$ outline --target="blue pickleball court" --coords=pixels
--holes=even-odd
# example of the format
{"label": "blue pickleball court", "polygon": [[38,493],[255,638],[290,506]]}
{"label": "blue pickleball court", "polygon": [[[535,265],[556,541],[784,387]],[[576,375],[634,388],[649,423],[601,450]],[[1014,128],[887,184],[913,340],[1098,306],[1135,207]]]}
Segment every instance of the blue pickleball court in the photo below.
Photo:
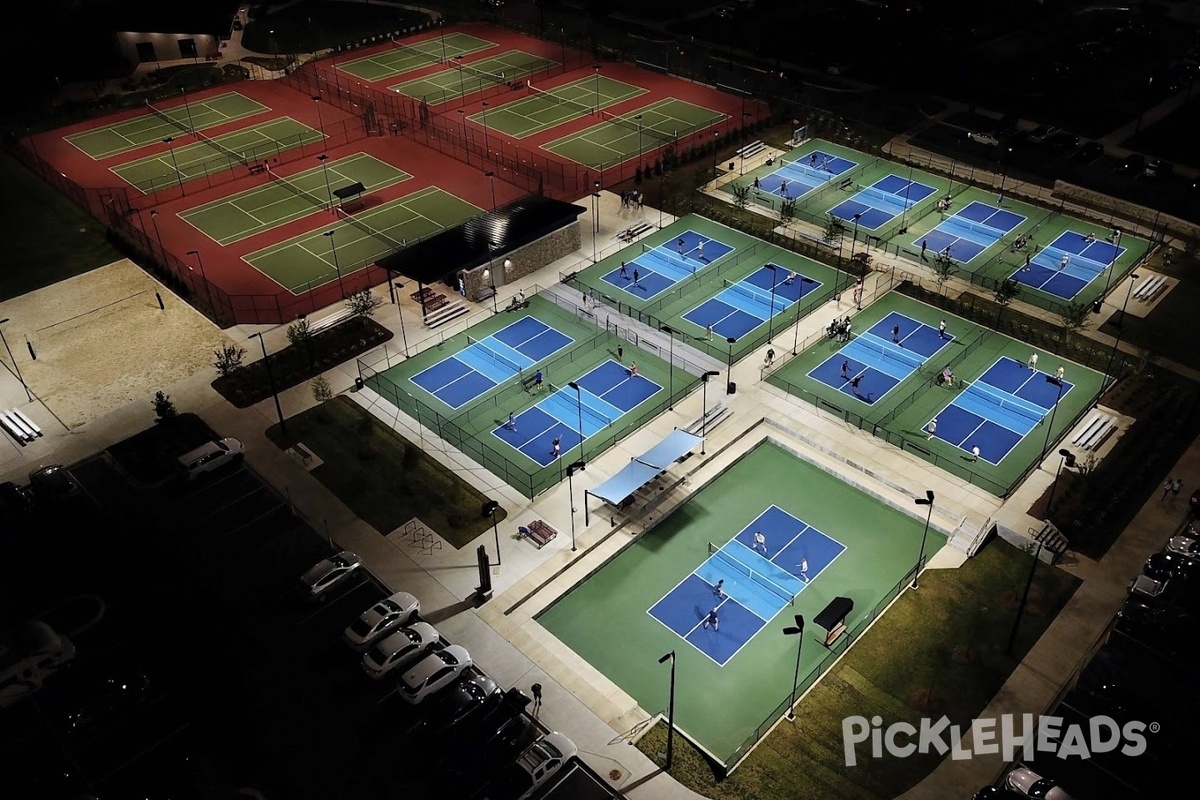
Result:
{"label": "blue pickleball court", "polygon": [[692,277],[699,271],[722,258],[734,250],[732,246],[689,229],[673,241],[657,245],[641,244],[641,254],[624,261],[624,270],[619,266],[603,276],[602,280],[611,286],[643,300],[651,299],[679,282]]}
{"label": "blue pickleball court", "polygon": [[468,346],[410,378],[414,383],[452,408],[460,408],[498,385],[519,375],[573,343],[572,338],[551,328],[545,323],[533,316],[526,316],[494,333],[477,340],[468,336]]}
{"label": "blue pickleball court", "polygon": [[[736,535],[720,546],[709,544],[709,557],[647,611],[649,615],[723,667],[769,622],[783,609],[794,604],[794,599],[846,550],[845,546],[773,504]],[[714,608],[718,614],[718,627],[705,626],[705,620]],[[762,532],[764,543],[758,548],[755,539],[755,532]],[[721,580],[721,594],[715,588]]]}
{"label": "blue pickleball court", "polygon": [[1045,421],[1059,400],[1074,387],[1066,379],[1059,384],[1047,373],[1032,369],[1011,358],[1002,357],[977,379],[965,386],[952,402],[936,415],[937,424],[934,436],[969,454],[977,446],[980,450],[980,459],[998,465],[1024,438]]}
{"label": "blue pickleball court", "polygon": [[732,338],[739,339],[768,321],[772,316],[785,312],[807,295],[821,287],[821,282],[772,263],[764,266],[738,281],[725,281],[725,287],[716,295],[683,314],[682,318],[697,326],[700,330],[697,335],[705,333],[710,325],[714,333],[724,339]]}
{"label": "blue pickleball court", "polygon": [[978,201],[973,201],[956,214],[946,217],[936,227],[914,242],[913,246],[936,255],[944,255],[957,262],[968,263],[1027,220],[1025,216]]}
{"label": "blue pickleball court", "polygon": [[1022,266],[1010,276],[1013,280],[1067,300],[1071,300],[1108,269],[1125,252],[1125,248],[1108,241],[1096,239],[1092,236],[1074,231],[1067,231],[1059,235],[1053,243],[1040,249],[1031,259],[1028,268]]}
{"label": "blue pickleball court", "polygon": [[755,187],[758,191],[785,199],[796,200],[823,186],[830,181],[858,166],[856,162],[818,150],[795,158],[789,161],[781,159],[777,168],[769,174],[759,179]]}
{"label": "blue pickleball court", "polygon": [[843,201],[828,211],[830,215],[849,222],[859,214],[859,226],[876,231],[916,205],[934,194],[937,190],[933,187],[913,181],[894,174],[889,174],[870,186],[861,188],[851,197]]}
{"label": "blue pickleball court", "polygon": [[866,404],[874,404],[901,382],[919,369],[955,338],[949,330],[942,336],[940,330],[898,312],[891,312],[864,333],[854,337],[839,350],[809,372],[808,376]]}
{"label": "blue pickleball court", "polygon": [[[626,367],[609,359],[574,381],[580,388],[549,386],[549,394],[533,406],[515,416],[512,427],[502,425],[493,430],[494,435],[542,467],[548,466],[583,440],[595,435],[615,423],[624,415],[662,390],[662,386],[641,375],[631,375]],[[559,442],[559,451],[556,456],[552,446],[556,438]]]}

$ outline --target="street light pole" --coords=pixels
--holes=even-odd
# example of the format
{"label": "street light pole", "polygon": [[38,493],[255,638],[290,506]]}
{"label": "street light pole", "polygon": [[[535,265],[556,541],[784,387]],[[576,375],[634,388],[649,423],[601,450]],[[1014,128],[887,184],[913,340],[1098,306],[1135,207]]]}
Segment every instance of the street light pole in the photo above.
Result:
{"label": "street light pole", "polygon": [[493,313],[498,315],[498,308],[497,293],[494,276],[494,249],[496,246],[494,242],[489,241],[487,244],[488,248],[489,262],[489,266],[487,272],[493,303]]}
{"label": "street light pole", "polygon": [[327,162],[329,156],[325,152],[316,157],[321,164],[324,172],[324,177],[327,190],[327,196],[329,205],[328,209],[330,213],[334,213],[334,202],[328,173]]}
{"label": "street light pole", "polygon": [[155,238],[157,242],[165,263],[165,250],[162,241],[157,221],[158,214],[158,210],[151,209],[150,214],[155,234]]}
{"label": "street light pole", "polygon": [[333,256],[336,275],[342,299],[345,300],[346,295],[341,273],[339,261],[337,254],[335,240],[334,241],[335,230],[328,230],[323,235],[329,239],[331,247],[331,252]]}
{"label": "street light pole", "polygon": [[491,198],[492,211],[496,211],[496,200],[494,183],[495,173],[494,171],[486,171],[485,175],[489,180],[490,184]]}
{"label": "street light pole", "polygon": [[928,506],[927,517],[922,536],[918,559],[914,570],[913,579],[910,585],[911,589],[915,590],[919,588],[918,583],[918,577],[922,567],[924,559],[926,540],[931,518],[935,497],[933,490],[926,490],[926,498],[915,498],[915,504],[919,506],[924,505]]}
{"label": "street light pole", "polygon": [[1029,595],[1035,575],[1037,566],[1040,560],[1040,553],[1043,547],[1042,541],[1038,541],[1036,550],[1033,558],[1021,601],[1014,622],[1006,650],[1006,654],[1011,655],[1027,603]]}
{"label": "street light pole", "polygon": [[185,192],[181,174],[174,154],[173,147],[174,137],[169,136],[161,140],[168,145],[171,160],[178,184],[182,194],[185,194]]}
{"label": "street light pole", "polygon": [[210,307],[216,317],[216,311],[211,292],[211,286],[207,280],[205,270],[201,256],[198,250],[190,250],[186,254],[195,256],[200,269]]}
{"label": "street light pole", "polygon": [[[861,213],[854,213],[853,218],[854,224],[850,257],[850,269],[853,270],[855,250],[857,239],[857,232]],[[840,286],[840,271],[835,284],[835,301],[840,302],[841,287]]]}
{"label": "street light pole", "polygon": [[1047,375],[1045,379],[1047,383],[1057,386],[1058,391],[1055,403],[1052,410],[1042,452],[1040,457],[1044,459],[1048,451],[1050,440],[1053,430],[1053,426],[1057,408],[1062,396],[1064,385],[1062,381],[1055,376]]}
{"label": "street light pole", "polygon": [[595,114],[599,116],[600,110],[600,88],[599,81],[601,65],[594,65],[595,77]]}
{"label": "street light pole", "polygon": [[282,410],[272,371],[270,359],[265,346],[265,339],[262,333],[260,332],[251,335],[251,339],[257,337],[260,341],[270,390],[273,396],[279,422],[281,432],[286,433],[286,422]]}
{"label": "street light pole", "polygon": [[727,395],[733,394],[734,390],[734,385],[732,379],[732,370],[733,358],[732,347],[738,340],[734,337],[727,337],[728,351],[727,380]]}
{"label": "street light pole", "polygon": [[719,371],[707,371],[701,375],[702,387],[702,425],[701,430],[702,446],[701,455],[706,455],[706,432],[707,412],[706,397],[707,385],[710,378],[720,375]]}
{"label": "street light pole", "polygon": [[642,121],[643,115],[639,114],[634,117],[638,124],[638,155],[637,166],[640,171],[642,166],[643,152]]}
{"label": "street light pole", "polygon": [[1130,275],[1130,281],[1126,298],[1122,307],[1120,321],[1117,325],[1118,329],[1118,334],[1114,342],[1106,368],[1105,373],[1106,379],[1110,376],[1113,363],[1115,359],[1115,355],[1123,336],[1124,328],[1123,328],[1125,309],[1129,301],[1134,286],[1139,277],[1136,273]]}
{"label": "street light pole", "polygon": [[658,663],[662,664],[670,659],[670,683],[669,696],[667,749],[665,770],[669,771],[673,763],[673,756],[674,750],[673,743],[675,727],[674,722],[676,674],[676,654],[673,650],[659,658]]}
{"label": "street light pole", "polygon": [[669,350],[669,363],[668,376],[669,380],[668,397],[669,405],[668,410],[673,410],[673,402],[674,398],[673,393],[673,358],[674,330],[670,327],[666,325],[660,325],[660,331],[667,333],[670,341]]}
{"label": "street light pole", "polygon": [[795,721],[794,709],[796,701],[796,696],[798,688],[798,677],[803,639],[803,634],[805,623],[803,615],[794,615],[795,626],[788,626],[783,629],[783,634],[791,636],[797,636],[797,654],[792,693],[788,711],[786,716],[789,721]]}
{"label": "street light pole", "polygon": [[486,101],[482,101],[482,112],[481,117],[485,140],[485,157],[490,157],[490,146],[487,122],[487,110],[490,104]]}
{"label": "street light pole", "polygon": [[189,124],[189,128],[192,134],[196,136],[196,129],[190,110],[190,106],[187,99],[186,90],[181,86],[179,90],[184,103],[185,110],[187,114]]}
{"label": "street light pole", "polygon": [[1061,457],[1059,468],[1056,471],[1048,501],[1046,510],[1047,516],[1053,511],[1054,501],[1058,481],[1064,466],[1068,464],[1074,467],[1075,459],[1073,454],[1068,450],[1064,448],[1057,451]]}
{"label": "street light pole", "polygon": [[[0,330],[0,342],[2,342],[13,364],[14,370],[27,395],[27,399],[31,401],[34,399],[20,371],[19,367],[3,333],[2,327]],[[10,318],[5,318],[0,321],[0,326],[10,321]]]}
{"label": "street light pole", "polygon": [[322,142],[323,150],[327,150],[327,137],[323,122],[323,118],[320,105],[321,99],[320,94],[312,96],[312,99],[316,106],[320,130],[322,135]]}
{"label": "street light pole", "polygon": [[772,284],[770,295],[770,316],[768,322],[769,325],[767,343],[771,345],[773,336],[773,322],[775,314],[775,303],[776,285],[778,282],[778,272],[779,266],[772,263],[764,265],[771,269],[773,275]]}
{"label": "street light pole", "polygon": [[575,462],[568,466],[566,471],[568,479],[571,520],[571,548],[572,552],[577,552],[576,539],[575,515],[577,510],[574,503],[573,484],[573,476],[576,471],[581,471],[586,468],[586,463],[581,460]]}
{"label": "street light pole", "polygon": [[494,534],[496,553],[496,559],[495,566],[499,567],[501,564],[500,542],[498,532],[498,522],[496,516],[496,512],[500,507],[500,502],[493,500],[487,500],[483,508],[483,516],[491,516]]}
{"label": "street light pole", "polygon": [[[799,324],[800,318],[801,304],[798,299],[796,309],[796,316],[794,332],[794,339],[792,355],[797,355],[798,343]],[[815,283],[815,280],[801,276],[801,300],[803,296],[803,285],[806,283]],[[815,304],[815,294],[813,301]],[[810,309],[811,312],[811,304]]]}
{"label": "street light pole", "polygon": [[582,388],[576,381],[571,381],[567,385],[577,392],[578,426],[579,424],[578,432],[580,437],[579,450],[579,461],[584,462],[584,440],[585,438],[583,426],[583,415]]}

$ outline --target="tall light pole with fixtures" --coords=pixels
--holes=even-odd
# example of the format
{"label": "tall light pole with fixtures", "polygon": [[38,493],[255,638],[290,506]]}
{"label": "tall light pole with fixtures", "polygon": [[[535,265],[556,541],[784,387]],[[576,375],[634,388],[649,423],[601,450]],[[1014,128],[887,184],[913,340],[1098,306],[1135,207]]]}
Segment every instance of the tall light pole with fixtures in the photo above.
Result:
{"label": "tall light pole with fixtures", "polygon": [[673,392],[673,372],[674,368],[673,359],[674,336],[675,332],[670,326],[664,325],[660,325],[660,331],[668,334],[670,343],[669,348],[669,363],[668,376],[669,380],[668,397],[669,406],[667,410],[673,410],[673,403],[674,399]]}
{"label": "tall light pole with fixtures", "polygon": [[1113,363],[1115,359],[1115,355],[1123,336],[1124,330],[1124,319],[1125,311],[1131,295],[1134,286],[1139,277],[1136,273],[1130,274],[1130,281],[1125,300],[1121,310],[1121,315],[1117,324],[1118,330],[1118,334],[1114,342],[1105,371],[1106,379],[1110,376]]}
{"label": "tall light pole with fixtures", "polygon": [[600,112],[601,103],[600,98],[600,87],[599,80],[601,68],[601,65],[594,65],[595,82],[595,108],[594,113],[598,116]]}
{"label": "tall light pole with fixtures", "polygon": [[319,94],[311,97],[316,106],[320,130],[322,135],[322,142],[323,150],[327,150],[327,137],[323,122],[323,118],[321,110],[321,98]]}
{"label": "tall light pole with fixtures", "polygon": [[771,344],[773,336],[773,322],[775,314],[775,306],[776,286],[778,282],[778,274],[779,266],[773,263],[769,263],[764,266],[770,268],[773,276],[772,281],[772,285],[770,293],[770,316],[768,322],[769,325],[767,343]]}
{"label": "tall light pole with fixtures", "polygon": [[734,385],[732,379],[732,370],[733,358],[732,347],[737,342],[737,338],[733,337],[727,337],[728,350],[727,377],[727,395],[734,394]]}
{"label": "tall light pole with fixtures", "polygon": [[[796,315],[792,356],[797,355],[799,326],[801,306],[799,299],[796,306]],[[800,276],[801,286],[800,300],[804,295],[803,288],[804,284],[812,284],[817,282],[805,276]],[[813,301],[815,304],[815,293]]]}
{"label": "tall light pole with fixtures", "polygon": [[922,505],[928,506],[927,517],[924,527],[921,542],[918,559],[914,571],[913,578],[909,588],[914,590],[918,589],[918,577],[924,560],[926,540],[935,499],[935,493],[931,490],[926,490],[926,497],[922,498],[915,498],[914,503],[919,506]]}
{"label": "tall light pole with fixtures", "polygon": [[341,273],[340,270],[340,265],[338,257],[334,238],[335,234],[335,230],[325,231],[323,235],[329,239],[340,293],[343,300],[345,299],[346,295]]}
{"label": "tall light pole with fixtures", "polygon": [[278,394],[274,380],[270,359],[265,346],[265,339],[262,332],[252,334],[250,338],[259,338],[268,379],[269,388],[272,393],[279,421],[281,432],[286,433],[287,429]]}
{"label": "tall light pole with fixtures", "polygon": [[328,209],[330,213],[334,213],[334,199],[332,193],[329,177],[327,163],[329,157],[325,152],[316,157],[321,164],[324,172],[324,178],[327,190],[327,196],[329,205]]}
{"label": "tall light pole with fixtures", "polygon": [[666,761],[664,769],[670,771],[673,761],[674,748],[673,744],[675,727],[674,722],[676,674],[676,652],[673,650],[659,658],[658,663],[663,664],[670,660],[670,682],[668,716],[668,731]]}
{"label": "tall light pole with fixtures", "polygon": [[212,296],[210,284],[207,280],[204,265],[199,251],[195,250],[189,250],[186,255],[195,256],[200,269],[201,276],[205,286],[208,301],[215,318],[216,312]]}
{"label": "tall light pole with fixtures", "polygon": [[175,139],[173,136],[167,136],[162,141],[168,145],[171,160],[177,181],[182,194],[185,194],[182,178],[174,153],[173,146]]}
{"label": "tall light pole with fixtures", "polygon": [[489,104],[486,100],[481,103],[482,107],[481,118],[485,141],[485,157],[488,157],[490,153],[490,146],[487,122],[487,111]]}
{"label": "tall light pole with fixtures", "polygon": [[706,395],[707,385],[710,379],[719,375],[719,371],[706,371],[701,375],[702,387],[702,423],[701,430],[702,446],[701,455],[706,455],[706,430],[707,416]]}
{"label": "tall light pole with fixtures", "polygon": [[158,225],[157,220],[159,213],[156,209],[150,209],[150,215],[154,229],[155,237],[164,260],[165,261],[166,252],[162,242],[161,235]]}
{"label": "tall light pole with fixtures", "polygon": [[566,470],[568,480],[571,522],[571,548],[572,552],[577,552],[576,539],[575,515],[577,510],[574,503],[573,484],[573,476],[575,472],[584,470],[586,466],[585,462],[581,460],[569,465]]}
{"label": "tall light pole with fixtures", "polygon": [[498,315],[497,289],[496,288],[494,274],[494,250],[496,246],[495,242],[487,241],[489,265],[485,276],[488,278],[493,302],[493,313]]}
{"label": "tall light pole with fixtures", "polygon": [[795,718],[794,711],[798,686],[798,677],[803,639],[803,635],[805,624],[805,618],[801,615],[794,615],[795,625],[786,627],[782,630],[784,634],[790,636],[796,636],[798,645],[792,693],[788,711],[786,716],[789,721],[794,721]]}
{"label": "tall light pole with fixtures", "polygon": [[[29,388],[24,379],[6,338],[4,336],[2,328],[0,328],[0,339],[13,364],[14,370],[27,395],[27,399],[31,401],[34,399]],[[10,318],[0,319],[0,327],[11,320]]]}
{"label": "tall light pole with fixtures", "polygon": [[1062,447],[1058,452],[1061,458],[1059,467],[1056,471],[1048,501],[1046,510],[1047,516],[1053,511],[1056,491],[1058,481],[1064,466],[1074,466],[1075,462],[1075,455],[1068,450]]}
{"label": "tall light pole with fixtures", "polygon": [[[850,269],[853,270],[853,267],[858,227],[861,216],[861,213],[854,213],[853,218],[854,224],[850,257]],[[840,285],[840,272],[835,283],[835,300],[840,301],[841,288]]]}
{"label": "tall light pole with fixtures", "polygon": [[1063,393],[1064,385],[1063,381],[1056,376],[1048,374],[1045,378],[1046,382],[1057,387],[1057,396],[1050,417],[1041,458],[1045,458],[1049,448],[1050,439],[1053,432],[1053,425],[1057,409]]}
{"label": "tall light pole with fixtures", "polygon": [[571,381],[567,385],[577,392],[578,426],[579,424],[578,432],[580,437],[579,450],[579,462],[584,462],[584,440],[585,438],[583,426],[583,414],[582,387],[575,381]]}
{"label": "tall light pole with fixtures", "polygon": [[501,564],[500,542],[498,532],[498,522],[495,514],[500,507],[500,502],[493,500],[487,500],[482,509],[482,513],[484,517],[490,516],[492,520],[494,534],[496,553],[496,559],[495,566],[499,567]]}
{"label": "tall light pole with fixtures", "polygon": [[485,175],[489,180],[490,184],[491,200],[492,211],[496,211],[496,199],[494,181],[495,175],[495,171],[486,171]]}
{"label": "tall light pole with fixtures", "polygon": [[641,169],[643,157],[643,138],[642,133],[643,129],[642,125],[643,115],[639,114],[634,117],[638,124],[638,156],[637,165],[639,170]]}

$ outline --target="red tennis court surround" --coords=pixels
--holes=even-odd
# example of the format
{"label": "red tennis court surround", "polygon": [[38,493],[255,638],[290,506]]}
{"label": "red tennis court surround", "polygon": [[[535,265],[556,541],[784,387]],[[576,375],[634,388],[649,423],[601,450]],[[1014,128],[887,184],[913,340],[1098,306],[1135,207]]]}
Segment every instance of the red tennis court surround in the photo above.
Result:
{"label": "red tennis court surround", "polygon": [[[703,86],[623,64],[601,63],[602,75],[645,91],[604,109],[617,117],[671,97],[715,112],[719,120],[668,145],[648,139],[640,166],[636,156],[598,172],[540,147],[601,123],[589,113],[520,140],[470,121],[488,103],[492,109],[530,95],[526,80],[547,91],[595,73],[595,63],[586,53],[507,30],[478,25],[446,27],[445,36],[457,34],[484,42],[458,62],[466,67],[514,50],[535,61],[527,79],[493,82],[481,79],[471,91],[430,105],[387,88],[447,71],[438,59],[372,82],[358,80],[337,65],[377,53],[409,52],[388,42],[312,62],[275,81],[241,81],[154,103],[159,115],[142,106],[24,139],[16,152],[38,173],[156,261],[160,277],[199,306],[210,306],[218,324],[283,323],[337,301],[343,293],[383,283],[388,276],[374,264],[347,265],[340,281],[298,288],[284,286],[243,258],[340,220],[322,209],[222,244],[179,217],[180,213],[272,183],[265,167],[286,178],[321,166],[320,154],[332,162],[362,152],[413,177],[369,192],[362,213],[433,186],[483,210],[506,203],[534,191],[571,201],[591,192],[596,180],[606,187],[632,177],[638,167],[652,164],[669,145],[681,152],[730,135],[767,116],[766,106]],[[402,41],[429,49],[443,34],[433,30]],[[192,115],[221,104],[232,109],[227,118],[211,114],[193,125]],[[166,170],[173,180],[136,181],[144,164],[153,176]],[[264,132],[279,128],[281,120],[295,133],[278,140]],[[241,143],[261,135],[251,150]],[[187,156],[183,167],[170,159]]]}

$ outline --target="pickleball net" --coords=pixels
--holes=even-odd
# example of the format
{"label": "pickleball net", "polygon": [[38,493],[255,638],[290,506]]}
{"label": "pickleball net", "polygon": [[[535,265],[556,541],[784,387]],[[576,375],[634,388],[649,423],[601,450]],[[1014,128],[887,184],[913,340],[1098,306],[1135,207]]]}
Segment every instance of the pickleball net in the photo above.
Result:
{"label": "pickleball net", "polygon": [[787,604],[793,606],[795,596],[786,589],[763,575],[751,567],[736,559],[720,546],[709,541],[708,545],[709,553],[715,557],[737,574],[745,576],[758,585],[770,591]]}

